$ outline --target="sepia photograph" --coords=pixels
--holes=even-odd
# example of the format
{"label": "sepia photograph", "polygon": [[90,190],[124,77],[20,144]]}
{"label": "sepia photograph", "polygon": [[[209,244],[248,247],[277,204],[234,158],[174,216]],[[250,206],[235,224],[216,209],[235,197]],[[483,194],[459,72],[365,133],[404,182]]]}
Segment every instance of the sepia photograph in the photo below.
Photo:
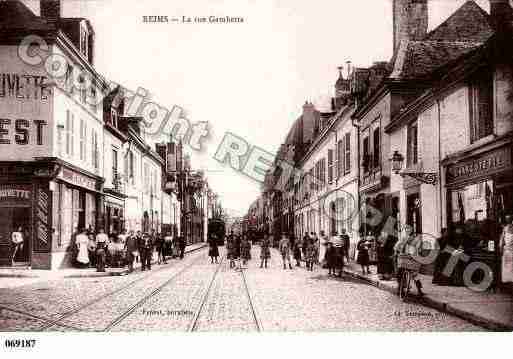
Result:
{"label": "sepia photograph", "polygon": [[[130,343],[131,334],[153,346],[183,337],[193,348],[198,339],[177,336],[192,332],[211,335],[207,349],[234,335],[242,335],[241,353],[264,333],[297,345],[317,334],[330,335],[330,343],[347,347],[354,333],[380,338],[405,333],[429,337],[434,333],[448,335],[501,335],[503,344],[511,343],[513,327],[513,0],[346,0],[342,1],[244,0],[0,0],[0,352],[33,352],[53,340],[68,341],[69,351],[105,338],[99,333],[116,333],[115,343]],[[372,342],[356,335],[356,355]]]}

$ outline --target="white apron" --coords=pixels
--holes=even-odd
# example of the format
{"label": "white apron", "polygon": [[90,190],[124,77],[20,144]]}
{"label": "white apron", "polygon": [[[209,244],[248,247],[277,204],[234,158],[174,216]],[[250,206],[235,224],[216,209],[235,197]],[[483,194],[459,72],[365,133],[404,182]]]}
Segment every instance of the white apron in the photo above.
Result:
{"label": "white apron", "polygon": [[504,249],[502,257],[502,282],[506,283],[507,282],[513,283],[513,233],[509,233],[508,231],[505,231],[504,236]]}

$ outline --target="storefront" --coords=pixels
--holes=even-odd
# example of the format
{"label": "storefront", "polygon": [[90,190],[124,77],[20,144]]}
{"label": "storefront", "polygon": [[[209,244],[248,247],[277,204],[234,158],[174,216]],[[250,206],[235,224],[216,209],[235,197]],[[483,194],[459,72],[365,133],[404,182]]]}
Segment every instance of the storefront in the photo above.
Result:
{"label": "storefront", "polygon": [[54,230],[53,237],[51,267],[53,269],[69,267],[73,265],[74,259],[74,240],[78,230],[82,228],[95,232],[103,226],[102,211],[101,212],[103,197],[101,190],[103,179],[86,173],[70,167],[63,165],[60,170],[53,183],[53,200],[54,204],[53,221],[53,226]]}
{"label": "storefront", "polygon": [[389,183],[388,177],[382,176],[378,184],[369,188],[360,189],[360,197],[362,205],[362,212],[360,217],[359,238],[365,237],[368,239],[373,238],[369,244],[369,259],[371,263],[377,263],[377,239],[383,227],[386,223],[388,218],[392,213],[391,208],[392,198],[390,194],[388,193],[389,189],[388,185]]}
{"label": "storefront", "polygon": [[464,240],[461,244],[471,258],[467,265],[473,262],[479,262],[484,263],[490,268],[494,283],[500,283],[500,265],[499,242],[506,215],[513,214],[513,184],[512,139],[505,139],[474,151],[466,153],[458,158],[452,158],[444,164],[446,178],[448,225],[450,233],[454,233],[458,227],[464,234]]}
{"label": "storefront", "polygon": [[[49,268],[52,239],[52,195],[50,189],[51,178],[55,171],[53,163],[37,162],[32,163],[16,162],[2,162],[0,168],[0,266],[17,266],[44,269]],[[15,253],[11,240],[13,231],[21,232],[24,240]]]}
{"label": "storefront", "polygon": [[122,194],[117,195],[109,193],[105,195],[104,206],[104,219],[105,229],[106,233],[121,233],[122,230],[126,229],[125,216],[125,198]]}

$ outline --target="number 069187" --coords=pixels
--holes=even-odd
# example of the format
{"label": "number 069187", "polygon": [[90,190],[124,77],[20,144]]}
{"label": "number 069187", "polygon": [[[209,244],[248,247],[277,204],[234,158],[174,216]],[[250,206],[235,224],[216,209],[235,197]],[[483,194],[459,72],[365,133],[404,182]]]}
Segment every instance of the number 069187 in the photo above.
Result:
{"label": "number 069187", "polygon": [[6,339],[4,342],[4,346],[7,348],[34,348],[36,343],[36,339]]}

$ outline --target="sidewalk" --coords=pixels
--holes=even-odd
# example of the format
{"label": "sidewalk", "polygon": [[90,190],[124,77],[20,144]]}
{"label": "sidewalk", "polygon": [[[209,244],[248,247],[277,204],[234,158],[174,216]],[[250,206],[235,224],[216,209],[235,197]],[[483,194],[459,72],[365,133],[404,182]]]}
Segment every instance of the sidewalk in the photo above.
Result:
{"label": "sidewalk", "polygon": [[[72,268],[53,270],[34,270],[23,268],[0,268],[0,288],[5,287],[19,286],[11,279],[15,278],[26,279],[22,282],[31,283],[43,280],[51,280],[65,278],[80,278],[97,277],[116,276],[128,274],[128,268],[106,268],[106,272],[97,272],[95,268],[88,268],[84,269]],[[186,247],[185,252],[186,254],[207,247],[207,243],[197,243]],[[134,270],[140,270],[141,263],[134,263]],[[156,263],[157,259],[156,252],[151,263]]]}
{"label": "sidewalk", "polygon": [[[412,299],[421,304],[464,319],[468,321],[488,329],[498,331],[513,331],[513,296],[507,293],[477,292],[465,287],[441,286],[432,284],[432,276],[419,274],[419,278],[422,282],[425,295],[424,297],[416,297],[416,288],[412,290],[413,294]],[[397,280],[393,280],[385,281],[378,278],[375,266],[371,266],[371,275],[362,275],[361,268],[358,264],[352,262],[345,265],[344,270],[346,274],[364,281],[381,289],[397,295]]]}

